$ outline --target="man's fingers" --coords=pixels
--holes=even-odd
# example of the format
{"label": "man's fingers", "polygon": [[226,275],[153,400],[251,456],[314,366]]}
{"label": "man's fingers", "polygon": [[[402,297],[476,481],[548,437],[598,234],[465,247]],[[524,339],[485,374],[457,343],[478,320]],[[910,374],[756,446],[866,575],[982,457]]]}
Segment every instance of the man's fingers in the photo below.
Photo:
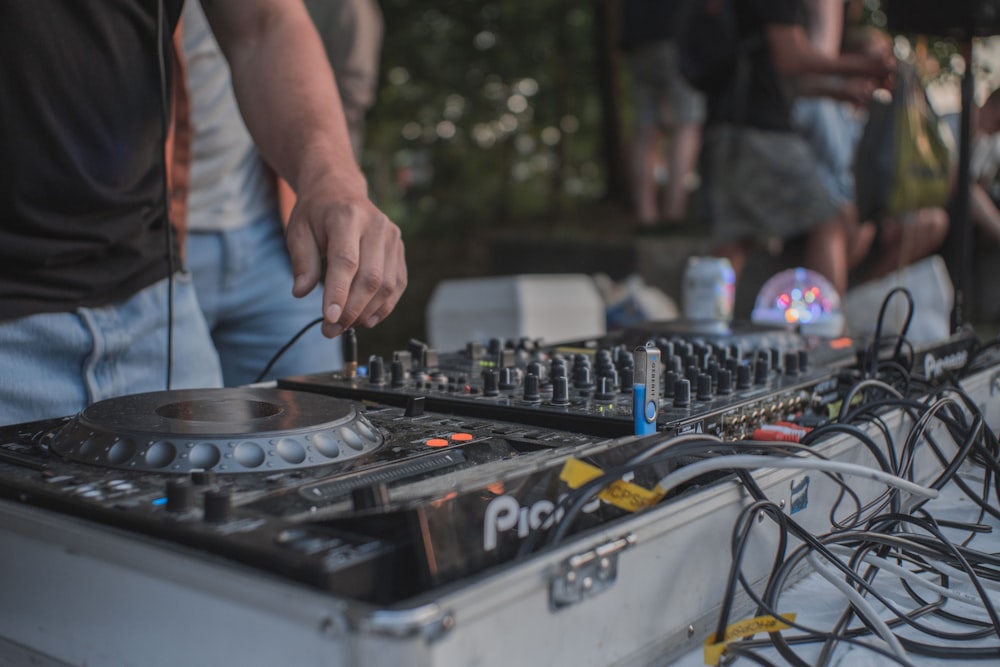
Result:
{"label": "man's fingers", "polygon": [[360,266],[353,279],[345,308],[345,318],[353,318],[351,323],[371,327],[370,320],[389,296],[386,292],[395,281],[396,272],[393,267],[395,255],[394,249],[396,245],[401,243],[398,228],[379,213],[379,218],[372,221],[361,240],[360,247]]}
{"label": "man's fingers", "polygon": [[388,316],[400,298],[407,281],[404,249],[399,228],[371,204],[344,203],[307,209],[300,198],[302,220],[290,222],[287,238],[295,279],[293,294],[303,296],[320,281],[321,265],[319,253],[322,248],[326,263],[323,279],[323,335],[336,337],[346,328],[358,325],[370,327]]}
{"label": "man's fingers", "polygon": [[321,274],[321,259],[318,245],[311,229],[308,225],[291,222],[286,231],[286,242],[289,252],[294,279],[292,292],[295,297],[302,297],[309,293],[319,281]]}
{"label": "man's fingers", "polygon": [[[325,336],[334,337],[353,324],[356,316],[345,309],[354,279],[360,264],[360,256],[358,234],[354,232],[331,236],[327,248],[327,265],[324,283],[323,310],[324,321],[321,329]],[[346,225],[350,229],[354,229],[355,225]]]}
{"label": "man's fingers", "polygon": [[401,239],[396,243],[392,243],[385,248],[385,267],[383,280],[379,289],[359,316],[358,321],[361,325],[371,328],[386,318],[395,307],[407,285],[407,275],[404,246]]}

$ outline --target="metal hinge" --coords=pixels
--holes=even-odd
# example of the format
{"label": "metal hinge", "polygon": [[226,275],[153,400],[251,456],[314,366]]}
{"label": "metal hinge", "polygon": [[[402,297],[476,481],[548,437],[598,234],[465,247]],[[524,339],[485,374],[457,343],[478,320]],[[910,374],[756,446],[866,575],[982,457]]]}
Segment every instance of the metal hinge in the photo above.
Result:
{"label": "metal hinge", "polygon": [[570,557],[561,568],[559,573],[550,583],[550,605],[556,609],[571,605],[598,594],[612,586],[617,578],[618,562],[618,553],[638,543],[635,533],[630,534],[600,545],[590,550]]}

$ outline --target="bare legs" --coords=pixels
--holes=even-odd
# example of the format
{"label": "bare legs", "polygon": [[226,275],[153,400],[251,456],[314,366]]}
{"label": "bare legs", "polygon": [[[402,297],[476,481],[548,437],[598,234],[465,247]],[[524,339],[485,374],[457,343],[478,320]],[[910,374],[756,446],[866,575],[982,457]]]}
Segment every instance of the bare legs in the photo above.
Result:
{"label": "bare legs", "polygon": [[[690,178],[695,172],[701,141],[701,124],[694,123],[677,126],[668,138],[658,126],[638,127],[633,143],[633,196],[639,225],[652,225],[661,219],[671,222],[680,222],[686,217]],[[667,179],[662,205],[660,201],[656,170],[663,162],[662,145],[665,139],[669,141],[666,157]]]}
{"label": "bare legs", "polygon": [[866,280],[879,278],[932,254],[941,246],[948,232],[949,222],[945,209],[936,207],[917,210],[902,217],[893,217],[885,219],[882,223],[878,258],[869,273],[865,276]]}
{"label": "bare legs", "polygon": [[668,164],[669,174],[663,211],[666,219],[671,222],[679,222],[686,217],[688,196],[690,189],[690,178],[695,174],[701,142],[701,125],[696,122],[677,126],[668,153]]}

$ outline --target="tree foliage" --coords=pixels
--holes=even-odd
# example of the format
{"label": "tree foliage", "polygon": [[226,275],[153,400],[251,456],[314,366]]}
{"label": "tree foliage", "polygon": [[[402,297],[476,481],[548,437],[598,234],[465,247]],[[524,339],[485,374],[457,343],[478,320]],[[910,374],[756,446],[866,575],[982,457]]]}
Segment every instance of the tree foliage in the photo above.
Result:
{"label": "tree foliage", "polygon": [[569,0],[451,0],[383,0],[386,27],[378,102],[369,115],[366,162],[375,197],[409,236],[455,234],[498,225],[526,224],[553,218],[574,207],[585,206],[604,195],[606,171],[601,153],[602,123],[595,46],[595,4]]}

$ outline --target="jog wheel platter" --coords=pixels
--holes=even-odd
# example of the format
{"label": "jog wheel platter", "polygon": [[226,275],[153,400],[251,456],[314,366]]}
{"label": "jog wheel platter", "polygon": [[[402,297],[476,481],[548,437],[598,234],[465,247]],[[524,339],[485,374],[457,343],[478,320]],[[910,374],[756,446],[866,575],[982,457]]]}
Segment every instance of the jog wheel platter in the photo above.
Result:
{"label": "jog wheel platter", "polygon": [[83,463],[126,470],[165,473],[186,473],[201,469],[232,473],[291,470],[341,462],[377,450],[384,440],[380,432],[357,409],[353,402],[312,394],[273,389],[245,388],[176,390],[132,395],[105,400],[86,408],[51,436],[50,449],[66,458]]}

